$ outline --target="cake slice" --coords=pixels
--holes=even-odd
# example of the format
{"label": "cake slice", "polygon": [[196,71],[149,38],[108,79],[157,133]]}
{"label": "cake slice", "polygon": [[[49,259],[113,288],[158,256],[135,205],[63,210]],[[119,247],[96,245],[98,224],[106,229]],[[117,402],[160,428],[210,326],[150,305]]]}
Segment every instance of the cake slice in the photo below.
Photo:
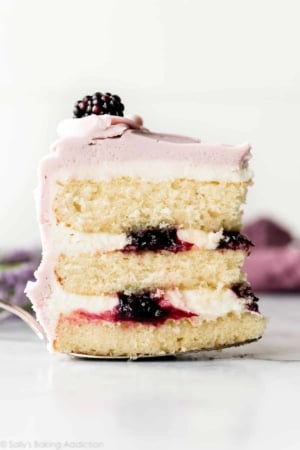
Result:
{"label": "cake slice", "polygon": [[247,144],[237,146],[209,145],[192,138],[151,132],[144,128],[141,117],[123,117],[123,106],[118,96],[98,93],[91,97],[86,97],[75,105],[75,118],[63,121],[58,128],[59,138],[41,164],[38,197],[39,220],[43,247],[43,260],[36,274],[36,282],[28,284],[27,293],[33,304],[38,319],[46,331],[51,348],[56,351],[105,356],[120,356],[159,355],[237,345],[261,338],[266,322],[258,310],[258,301],[247,282],[242,266],[252,244],[241,232],[242,206],[252,177],[247,165],[251,147]]}

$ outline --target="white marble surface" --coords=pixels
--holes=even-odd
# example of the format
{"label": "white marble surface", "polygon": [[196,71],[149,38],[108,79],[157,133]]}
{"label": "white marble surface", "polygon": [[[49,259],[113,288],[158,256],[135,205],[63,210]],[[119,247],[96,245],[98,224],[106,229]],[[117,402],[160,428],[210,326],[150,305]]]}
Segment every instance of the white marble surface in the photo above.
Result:
{"label": "white marble surface", "polygon": [[244,450],[298,450],[300,446],[299,415],[300,391],[300,297],[265,297],[261,302],[261,310],[271,318],[267,332],[261,341],[246,346],[217,353],[206,352],[191,359],[187,358],[138,362],[77,360],[61,355],[50,355],[45,347],[25,325],[17,319],[10,320],[0,323],[1,384],[0,389],[0,448],[95,448],[131,450],[163,449]]}

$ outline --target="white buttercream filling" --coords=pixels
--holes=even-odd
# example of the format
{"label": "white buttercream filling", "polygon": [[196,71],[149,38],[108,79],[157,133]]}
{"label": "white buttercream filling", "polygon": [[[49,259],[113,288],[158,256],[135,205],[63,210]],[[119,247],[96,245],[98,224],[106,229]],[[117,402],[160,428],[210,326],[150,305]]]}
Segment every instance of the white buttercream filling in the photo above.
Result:
{"label": "white buttercream filling", "polygon": [[62,181],[67,181],[73,178],[83,180],[93,180],[94,182],[121,177],[127,177],[142,178],[143,180],[160,181],[185,178],[201,181],[238,182],[244,182],[250,180],[253,175],[252,171],[247,167],[234,170],[230,167],[206,165],[198,165],[186,164],[181,161],[155,160],[148,160],[146,159],[142,161],[136,160],[123,161],[120,163],[102,160],[101,167],[90,165],[72,165],[66,169],[64,168],[59,169],[56,174],[56,179]]}
{"label": "white buttercream filling", "polygon": [[57,254],[62,253],[71,254],[84,253],[105,252],[117,250],[124,248],[129,243],[125,233],[120,234],[102,233],[84,233],[75,231],[61,224],[57,224],[52,226],[48,241],[46,244],[48,249]]}
{"label": "white buttercream filling", "polygon": [[180,229],[176,232],[179,239],[185,242],[191,243],[195,245],[195,247],[212,250],[215,250],[218,246],[219,243],[223,236],[223,230],[219,230],[218,232],[206,232],[201,230],[193,229]]}
{"label": "white buttercream filling", "polygon": [[[131,243],[125,233],[116,234],[104,233],[84,233],[75,231],[61,224],[52,225],[50,233],[49,239],[46,243],[47,249],[55,254],[64,253],[70,254],[104,252],[120,250]],[[213,232],[206,232],[194,229],[178,229],[177,234],[178,240],[193,244],[198,248],[215,250],[219,243],[223,236],[223,231]]]}
{"label": "white buttercream filling", "polygon": [[[216,289],[201,288],[193,290],[181,290],[177,289],[171,290],[161,291],[168,304],[184,311],[194,313],[204,320],[214,320],[231,312],[236,314],[240,314],[246,310],[246,300],[237,297],[231,289],[224,289],[224,287],[220,287]],[[101,313],[112,310],[118,303],[118,299],[117,295],[88,296],[79,295],[66,292],[62,288],[57,282],[53,282],[51,296],[47,301],[48,316],[51,324],[54,330],[60,314],[70,314],[77,310],[83,310],[92,313]]]}
{"label": "white buttercream filling", "polygon": [[58,283],[54,281],[52,287],[52,291],[51,298],[47,300],[47,305],[49,316],[53,325],[56,323],[60,314],[67,314],[80,309],[92,313],[100,313],[112,310],[118,303],[118,299],[117,295],[90,296],[86,296],[69,293],[63,290]]}
{"label": "white buttercream filling", "polygon": [[190,290],[182,290],[176,289],[172,290],[168,290],[164,293],[172,306],[182,310],[194,313],[200,316],[205,320],[214,320],[231,312],[238,314],[242,313],[245,309],[245,300],[238,298],[231,289],[218,288],[214,290],[213,289],[201,288],[202,289]]}

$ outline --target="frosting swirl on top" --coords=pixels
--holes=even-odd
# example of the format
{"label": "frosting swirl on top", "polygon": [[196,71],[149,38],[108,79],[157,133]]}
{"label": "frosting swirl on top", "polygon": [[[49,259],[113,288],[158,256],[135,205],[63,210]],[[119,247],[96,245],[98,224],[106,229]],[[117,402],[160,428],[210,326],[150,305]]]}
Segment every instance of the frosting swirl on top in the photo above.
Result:
{"label": "frosting swirl on top", "polygon": [[141,129],[143,125],[143,119],[137,115],[124,117],[105,114],[106,115],[98,115],[92,114],[92,115],[81,118],[68,119],[64,120],[58,125],[57,131],[59,138],[70,137],[75,137],[100,139],[111,138],[120,136],[128,129]]}

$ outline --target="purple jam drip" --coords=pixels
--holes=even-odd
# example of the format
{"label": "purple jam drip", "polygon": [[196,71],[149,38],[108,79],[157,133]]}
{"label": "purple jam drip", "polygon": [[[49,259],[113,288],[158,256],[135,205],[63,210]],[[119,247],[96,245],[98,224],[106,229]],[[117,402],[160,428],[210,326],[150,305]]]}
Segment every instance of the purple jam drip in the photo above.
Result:
{"label": "purple jam drip", "polygon": [[255,296],[252,290],[250,285],[247,283],[242,283],[234,285],[231,288],[234,293],[240,298],[242,298],[246,300],[247,309],[253,312],[255,312],[259,313],[258,303],[259,299],[259,298]]}
{"label": "purple jam drip", "polygon": [[179,240],[177,234],[177,228],[173,227],[166,227],[162,228],[152,228],[142,229],[128,233],[127,236],[130,243],[124,247],[123,251],[152,251],[167,250],[176,253],[181,251],[185,251],[190,250],[193,246],[193,244]]}
{"label": "purple jam drip", "polygon": [[218,245],[217,249],[243,250],[244,251],[248,253],[250,248],[253,244],[250,239],[249,239],[244,235],[239,232],[235,231],[228,231],[224,230],[223,232],[223,236]]}

